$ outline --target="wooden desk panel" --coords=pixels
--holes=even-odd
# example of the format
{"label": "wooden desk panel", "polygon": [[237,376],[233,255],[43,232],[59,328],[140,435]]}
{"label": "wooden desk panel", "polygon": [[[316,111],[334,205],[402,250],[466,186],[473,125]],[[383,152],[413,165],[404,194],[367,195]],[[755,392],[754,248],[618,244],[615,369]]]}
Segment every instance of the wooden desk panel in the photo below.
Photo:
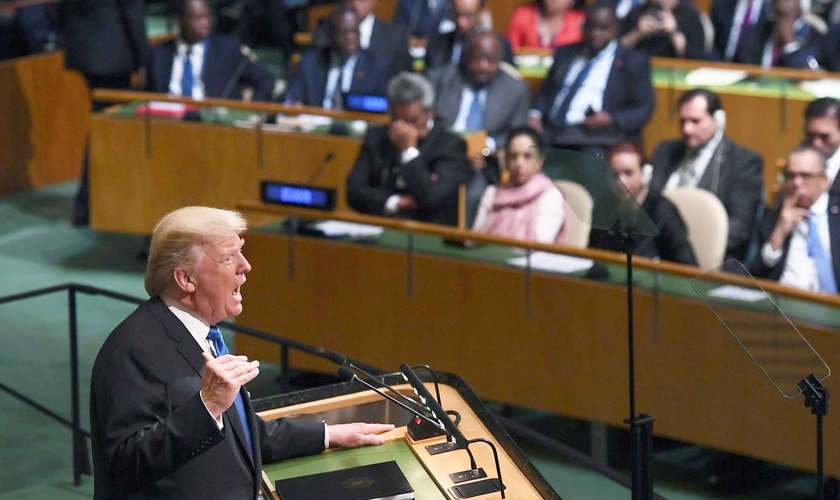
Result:
{"label": "wooden desk panel", "polygon": [[89,91],[83,76],[77,72],[65,70],[62,52],[54,52],[4,61],[0,65],[0,121],[0,190],[0,195],[79,178],[82,163],[90,109]]}
{"label": "wooden desk panel", "polygon": [[[427,254],[414,254],[411,295],[407,288],[406,254],[393,250],[307,238],[295,239],[294,281],[289,280],[287,237],[256,232],[248,235],[248,257],[254,268],[243,291],[246,307],[238,322],[340,352],[384,369],[394,369],[401,363],[427,363],[437,369],[459,373],[482,398],[555,412],[582,419],[620,426],[628,414],[626,299],[623,287],[570,277],[537,273],[532,274],[530,314],[524,310],[524,270]],[[804,406],[802,396],[787,401],[773,387],[700,300],[659,293],[655,308],[651,292],[636,292],[637,411],[656,416],[655,434],[814,471],[814,418]],[[799,328],[830,366],[840,362],[839,332],[802,324]],[[840,477],[840,420],[826,419],[826,471]],[[259,341],[237,336],[237,352],[276,362],[279,352]],[[292,357],[293,366],[333,372],[334,365]]]}

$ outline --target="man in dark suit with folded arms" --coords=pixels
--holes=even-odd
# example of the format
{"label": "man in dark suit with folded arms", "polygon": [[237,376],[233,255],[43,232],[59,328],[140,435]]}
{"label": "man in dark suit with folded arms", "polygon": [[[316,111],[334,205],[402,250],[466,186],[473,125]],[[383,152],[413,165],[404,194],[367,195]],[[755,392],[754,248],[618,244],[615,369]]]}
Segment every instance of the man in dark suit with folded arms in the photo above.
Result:
{"label": "man in dark suit with folded arms", "polygon": [[360,47],[359,38],[359,25],[355,15],[348,7],[342,6],[334,10],[326,23],[331,39],[331,46],[325,49],[313,48],[306,52],[293,75],[288,79],[288,85],[284,100],[288,103],[296,103],[330,109],[343,109],[344,97],[348,94],[355,94],[385,96],[391,75],[391,70],[388,61]]}
{"label": "man in dark suit with folded arms", "polygon": [[446,126],[434,118],[435,95],[431,85],[422,75],[404,72],[397,75],[389,84],[388,98],[391,121],[390,125],[371,128],[365,138],[359,155],[347,179],[347,196],[350,206],[359,212],[403,218],[448,225],[456,225],[458,216],[458,187],[469,179],[470,173],[464,140],[448,131]]}
{"label": "man in dark suit with folded arms", "polygon": [[253,413],[249,396],[243,385],[258,375],[258,362],[229,354],[216,324],[242,312],[241,288],[251,267],[241,252],[248,223],[236,212],[203,207],[186,207],[170,213],[159,222],[153,233],[144,286],[152,297],[140,306],[109,335],[98,354],[92,370],[90,407],[95,499],[203,499],[216,498],[254,500],[261,481],[261,463],[321,452],[329,446],[350,447],[384,442],[377,434],[394,428],[390,425],[372,424],[331,425],[287,419],[265,421]]}
{"label": "man in dark suit with folded arms", "polygon": [[704,189],[714,194],[721,202],[726,210],[729,220],[729,231],[726,254],[726,259],[746,260],[752,229],[755,224],[764,195],[763,184],[763,161],[755,152],[737,144],[725,135],[725,115],[718,95],[706,89],[699,88],[683,93],[678,102],[678,113],[681,125],[681,139],[664,141],[657,146],[651,158],[653,169],[650,188],[653,192],[669,191],[681,187]]}
{"label": "man in dark suit with folded arms", "polygon": [[755,275],[778,281],[782,284],[812,291],[836,294],[840,272],[840,209],[837,197],[829,196],[829,181],[826,175],[825,156],[816,148],[809,146],[801,146],[789,153],[784,173],[784,199],[776,209],[767,213],[760,223],[760,241],[763,243],[751,269]]}
{"label": "man in dark suit with folded arms", "polygon": [[587,7],[587,15],[583,27],[584,42],[559,47],[554,55],[554,62],[537,95],[529,119],[529,125],[537,131],[543,131],[548,142],[556,146],[585,148],[594,152],[604,152],[605,148],[626,139],[636,142],[641,141],[641,130],[652,114],[655,103],[648,58],[640,52],[621,46],[617,41],[618,28],[612,6],[604,0],[599,0]]}
{"label": "man in dark suit with folded arms", "polygon": [[211,34],[211,22],[209,8],[206,0],[176,0],[175,9],[181,34],[178,39],[158,45],[153,49],[148,69],[147,86],[149,91],[189,97],[196,99],[211,98],[242,99],[243,85],[253,87],[253,101],[267,101],[275,97],[275,79],[256,59],[250,49],[229,38]]}

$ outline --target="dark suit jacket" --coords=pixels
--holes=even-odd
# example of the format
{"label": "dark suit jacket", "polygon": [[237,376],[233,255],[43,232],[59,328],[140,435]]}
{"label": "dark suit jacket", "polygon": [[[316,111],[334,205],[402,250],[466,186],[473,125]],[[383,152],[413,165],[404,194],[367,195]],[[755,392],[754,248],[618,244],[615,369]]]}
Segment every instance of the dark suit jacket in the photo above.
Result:
{"label": "dark suit jacket", "polygon": [[[295,72],[289,79],[285,99],[311,106],[321,107],[325,96],[328,74],[330,67],[330,49],[311,49],[304,55]],[[387,86],[391,76],[390,66],[386,60],[373,54],[366,50],[361,50],[357,59],[349,93],[385,96],[387,92]]]}
{"label": "dark suit jacket", "polygon": [[[840,251],[835,250],[840,248],[840,193],[829,192],[828,217],[831,256],[836,283],[840,283]],[[750,267],[750,272],[755,276],[778,281],[783,273],[788,254],[791,238],[790,234],[784,243],[782,257],[776,265],[772,267],[766,266],[760,254],[756,257]],[[781,209],[781,204],[773,210],[766,212],[759,225],[760,248],[768,241],[777,223]]]}
{"label": "dark suit jacket", "polygon": [[[713,59],[722,60],[725,54],[732,28],[735,12],[737,5],[737,0],[714,0],[712,4],[710,17],[714,28],[715,37],[714,38]],[[770,10],[768,2],[763,2],[760,14],[758,20],[759,23],[766,19]],[[744,40],[744,33],[741,33],[741,40]],[[736,50],[734,57],[737,55],[737,47]]]}
{"label": "dark suit jacket", "polygon": [[439,26],[452,0],[440,0],[435,11],[429,10],[428,0],[398,0],[393,21],[394,25],[404,27],[410,36],[415,36],[429,40],[438,33]]}
{"label": "dark suit jacket", "polygon": [[[751,231],[756,220],[759,207],[764,197],[763,184],[763,163],[761,158],[754,152],[731,141],[728,137],[724,136],[714,153],[697,187],[710,191],[718,197],[726,209],[729,219],[729,233],[727,246],[726,259],[744,260],[748,248]],[[651,191],[662,192],[671,175],[678,167],[686,153],[686,148],[682,140],[663,141],[655,150],[651,160],[653,171],[650,187]]]}
{"label": "dark suit jacket", "polygon": [[148,48],[144,20],[144,0],[62,0],[59,4],[59,17],[62,35],[62,46],[65,52],[65,63],[67,68],[77,70],[87,76],[112,77],[128,76],[146,63],[148,56]]}
{"label": "dark suit jacket", "polygon": [[[698,12],[692,7],[685,6],[676,8],[674,12],[678,30],[683,33],[686,39],[685,54],[682,58],[689,59],[708,59],[709,55],[704,50],[705,38],[704,29]],[[651,57],[677,57],[669,34],[661,33],[655,33],[641,39],[635,48]],[[648,8],[647,4],[642,4],[629,12],[622,22],[621,29],[621,36],[636,29],[639,20],[646,12]]]}
{"label": "dark suit jacket", "polygon": [[[637,141],[641,139],[641,130],[652,114],[655,104],[655,98],[651,81],[649,60],[645,55],[637,51],[619,45],[616,51],[615,60],[607,81],[603,102],[603,110],[610,113],[613,119],[611,131]],[[568,70],[575,58],[579,56],[584,47],[582,43],[561,46],[555,51],[553,65],[535,97],[533,108],[540,112],[549,138],[554,131],[548,122],[550,111],[557,96],[561,90]]]}
{"label": "dark suit jacket", "polygon": [[[430,39],[427,46],[427,52],[425,58],[425,68],[428,70],[443,67],[452,63],[452,55],[457,35],[455,31],[443,34],[437,34]],[[510,64],[514,64],[512,47],[508,39],[503,34],[497,34],[502,50],[502,59]],[[463,56],[465,47],[471,35],[467,35],[464,39],[461,54]]]}
{"label": "dark suit jacket", "polygon": [[[254,88],[253,99],[257,101],[271,100],[276,80],[263,66],[243,55],[241,45],[233,39],[213,34],[209,39],[204,59],[201,76],[206,97],[241,99],[243,84]],[[177,53],[177,45],[175,41],[170,41],[154,47],[147,73],[147,89],[153,92],[168,93],[174,59]],[[230,89],[227,95],[223,95],[228,85]]]}
{"label": "dark suit jacket", "polygon": [[[463,139],[452,133],[438,120],[428,136],[419,145],[419,156],[405,165],[400,165],[400,153],[388,138],[388,126],[373,127],[369,130],[365,138],[359,155],[347,179],[347,194],[349,206],[360,212],[382,216],[386,200],[393,194],[409,194],[415,197],[419,209],[410,217],[416,220],[451,225],[457,225],[458,203],[458,186],[468,181],[471,171],[466,155],[466,145]],[[397,189],[397,175],[403,179],[406,186],[404,190]]]}
{"label": "dark suit jacket", "polygon": [[242,392],[254,447],[261,452],[249,456],[243,428],[234,404],[224,415],[224,429],[220,431],[200,398],[201,378],[204,368],[202,349],[180,321],[159,298],[152,298],[141,305],[108,336],[95,361],[92,372],[90,406],[95,499],[195,499],[218,498],[252,500],[256,497],[263,460],[267,462],[321,452],[325,446],[323,424],[298,422],[293,420],[265,421],[254,415],[247,392]]}
{"label": "dark suit jacket", "polygon": [[[483,128],[495,141],[498,149],[504,148],[509,130],[527,124],[527,116],[530,100],[529,88],[525,82],[517,79],[500,69],[497,74],[486,86],[487,95]],[[428,75],[435,89],[436,100],[435,109],[436,118],[451,127],[457,118],[461,104],[462,90],[466,83],[459,65],[449,65]]]}
{"label": "dark suit jacket", "polygon": [[[641,207],[660,232],[659,236],[652,238],[643,238],[635,247],[633,251],[634,255],[650,258],[654,258],[696,266],[696,258],[687,236],[687,228],[676,207],[666,198],[658,193],[650,192]],[[623,243],[615,236],[602,229],[593,228],[590,234],[589,247],[617,251],[624,251]],[[614,203],[600,203],[594,207],[593,220],[610,220],[610,215],[598,216],[599,212],[605,210],[615,210]]]}
{"label": "dark suit jacket", "polygon": [[[393,25],[377,17],[376,16],[373,27],[369,47],[367,48],[371,53],[389,61],[393,75],[403,71],[413,71],[413,59],[408,51],[409,37],[405,30],[401,27]],[[323,20],[313,35],[312,48],[326,48],[330,46],[330,39],[325,21]]]}
{"label": "dark suit jacket", "polygon": [[[800,48],[788,54],[781,53],[775,67],[799,68],[806,69],[810,68],[810,64],[815,61],[823,68],[827,68],[832,64],[833,58],[829,54],[837,52],[837,47],[825,47],[825,35],[820,33],[814,28],[806,25],[802,39],[802,44]],[[761,65],[766,42],[773,36],[774,21],[764,20],[749,28],[742,34],[741,41],[733,61],[748,64]]]}

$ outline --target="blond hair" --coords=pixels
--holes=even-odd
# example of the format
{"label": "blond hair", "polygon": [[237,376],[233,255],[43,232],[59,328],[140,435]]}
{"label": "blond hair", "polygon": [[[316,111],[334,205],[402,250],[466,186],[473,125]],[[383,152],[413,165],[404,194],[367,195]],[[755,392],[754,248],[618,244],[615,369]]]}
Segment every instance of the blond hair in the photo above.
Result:
{"label": "blond hair", "polygon": [[218,244],[234,235],[240,235],[247,230],[247,222],[239,212],[199,206],[190,206],[175,210],[162,218],[157,224],[153,232],[144,283],[146,291],[152,296],[162,295],[174,281],[173,272],[178,269],[191,269],[200,255],[202,246]]}

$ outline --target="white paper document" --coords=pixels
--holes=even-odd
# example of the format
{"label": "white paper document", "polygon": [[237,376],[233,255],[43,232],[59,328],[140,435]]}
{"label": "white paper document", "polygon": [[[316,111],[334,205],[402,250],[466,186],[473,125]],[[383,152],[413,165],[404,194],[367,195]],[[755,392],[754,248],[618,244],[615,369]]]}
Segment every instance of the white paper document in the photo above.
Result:
{"label": "white paper document", "polygon": [[818,98],[827,97],[840,98],[840,80],[836,79],[819,79],[821,80],[804,81],[799,84],[801,89],[811,93]]}
{"label": "white paper document", "polygon": [[[531,254],[531,269],[569,274],[589,269],[593,264],[593,260],[545,252],[535,252]],[[507,262],[512,265],[520,267],[527,267],[527,256],[511,258]]]}
{"label": "white paper document", "polygon": [[758,302],[768,298],[764,291],[730,285],[726,285],[709,291],[708,294],[711,297],[747,302]]}
{"label": "white paper document", "polygon": [[367,238],[376,237],[382,234],[384,228],[377,226],[329,220],[331,221],[324,221],[313,224],[310,226],[323,232],[325,236],[330,237],[369,237]]}
{"label": "white paper document", "polygon": [[743,80],[747,78],[748,72],[741,70],[733,70],[701,67],[688,73],[685,78],[685,83],[690,86],[728,86]]}

